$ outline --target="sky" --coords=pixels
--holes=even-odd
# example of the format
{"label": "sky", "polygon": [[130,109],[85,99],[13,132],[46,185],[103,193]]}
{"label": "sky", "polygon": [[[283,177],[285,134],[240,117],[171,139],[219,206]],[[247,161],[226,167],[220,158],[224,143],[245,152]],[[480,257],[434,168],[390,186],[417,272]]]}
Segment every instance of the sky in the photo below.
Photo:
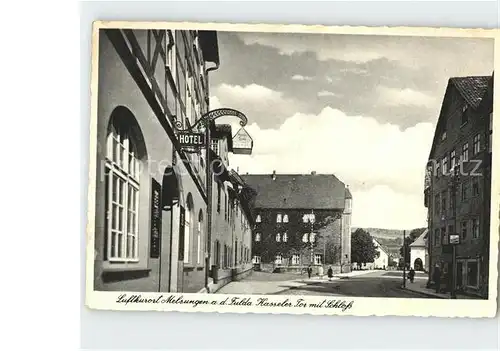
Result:
{"label": "sky", "polygon": [[[313,171],[322,174],[334,174],[349,187],[353,195],[352,226],[357,227],[371,227],[391,229],[409,229],[426,226],[426,210],[424,206],[423,193],[425,167],[448,79],[454,76],[491,75],[493,68],[493,43],[492,39],[348,35],[230,32],[218,32],[221,65],[218,70],[210,73],[210,108],[227,107],[238,109],[249,118],[246,128],[255,143],[252,155],[230,155],[230,167],[241,173],[260,174],[283,173],[308,174]],[[240,129],[237,120],[229,118],[218,122],[232,124],[234,134]]]}

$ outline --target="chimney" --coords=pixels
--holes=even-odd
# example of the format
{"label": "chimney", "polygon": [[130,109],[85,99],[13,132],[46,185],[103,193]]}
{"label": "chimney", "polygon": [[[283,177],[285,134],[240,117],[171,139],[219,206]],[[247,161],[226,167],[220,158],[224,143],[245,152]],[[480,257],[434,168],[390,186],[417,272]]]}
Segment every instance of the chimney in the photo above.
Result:
{"label": "chimney", "polygon": [[277,171],[273,170],[272,179],[275,180],[276,178],[276,172]]}
{"label": "chimney", "polygon": [[312,175],[316,175],[316,171],[312,171],[311,174]]}

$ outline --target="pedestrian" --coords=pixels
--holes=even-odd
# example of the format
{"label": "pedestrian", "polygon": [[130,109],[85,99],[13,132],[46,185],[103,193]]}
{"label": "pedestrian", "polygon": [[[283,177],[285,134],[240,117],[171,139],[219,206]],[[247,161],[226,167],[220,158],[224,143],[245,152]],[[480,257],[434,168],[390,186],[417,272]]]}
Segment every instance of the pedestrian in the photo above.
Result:
{"label": "pedestrian", "polygon": [[312,268],[313,267],[309,266],[307,271],[308,273],[308,277],[310,280],[312,273]]}
{"label": "pedestrian", "polygon": [[415,272],[413,268],[410,268],[410,270],[408,274],[408,277],[411,283],[413,283],[414,282]]}
{"label": "pedestrian", "polygon": [[330,266],[327,272],[327,273],[329,280],[331,280],[333,276],[333,270],[331,266]]}
{"label": "pedestrian", "polygon": [[436,293],[438,293],[440,292],[441,276],[441,271],[438,263],[436,265],[433,272],[433,280],[435,285],[435,289]]}

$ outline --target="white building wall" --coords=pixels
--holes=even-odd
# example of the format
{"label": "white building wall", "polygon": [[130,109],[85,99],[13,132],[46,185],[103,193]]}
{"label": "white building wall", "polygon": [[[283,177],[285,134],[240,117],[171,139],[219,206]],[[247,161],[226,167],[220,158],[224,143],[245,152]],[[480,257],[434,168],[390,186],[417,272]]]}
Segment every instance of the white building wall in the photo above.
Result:
{"label": "white building wall", "polygon": [[414,269],[415,269],[415,260],[419,257],[422,261],[423,267],[426,268],[426,257],[427,259],[426,251],[425,247],[411,247],[410,250],[410,267]]}

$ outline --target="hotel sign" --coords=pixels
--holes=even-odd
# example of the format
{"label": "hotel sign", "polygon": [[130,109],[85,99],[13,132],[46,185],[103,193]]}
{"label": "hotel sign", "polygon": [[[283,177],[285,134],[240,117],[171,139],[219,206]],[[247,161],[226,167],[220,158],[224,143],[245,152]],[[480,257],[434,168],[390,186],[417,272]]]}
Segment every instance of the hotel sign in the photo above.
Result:
{"label": "hotel sign", "polygon": [[202,133],[184,132],[180,132],[178,136],[178,139],[181,145],[181,147],[204,147],[205,145],[205,135]]}
{"label": "hotel sign", "polygon": [[252,153],[253,145],[253,141],[249,134],[248,133],[244,128],[241,128],[236,134],[233,138],[232,142],[233,144],[233,153],[236,154],[246,154],[248,155]]}

